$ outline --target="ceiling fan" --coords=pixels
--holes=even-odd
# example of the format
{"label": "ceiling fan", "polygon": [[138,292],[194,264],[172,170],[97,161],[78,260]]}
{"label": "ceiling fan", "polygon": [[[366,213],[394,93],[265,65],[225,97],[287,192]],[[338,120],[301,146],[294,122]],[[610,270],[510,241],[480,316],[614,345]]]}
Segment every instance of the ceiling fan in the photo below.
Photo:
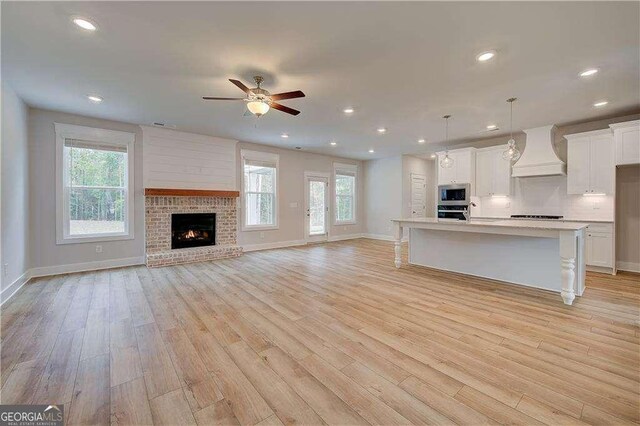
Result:
{"label": "ceiling fan", "polygon": [[243,98],[209,97],[203,97],[204,100],[240,100],[247,103],[247,109],[253,114],[259,117],[267,113],[270,107],[292,115],[297,115],[301,112],[276,102],[275,101],[305,97],[304,93],[300,90],[275,94],[271,94],[266,90],[261,88],[261,84],[264,80],[262,76],[255,76],[254,79],[257,87],[250,89],[238,80],[230,79],[228,80],[246,93],[247,97]]}

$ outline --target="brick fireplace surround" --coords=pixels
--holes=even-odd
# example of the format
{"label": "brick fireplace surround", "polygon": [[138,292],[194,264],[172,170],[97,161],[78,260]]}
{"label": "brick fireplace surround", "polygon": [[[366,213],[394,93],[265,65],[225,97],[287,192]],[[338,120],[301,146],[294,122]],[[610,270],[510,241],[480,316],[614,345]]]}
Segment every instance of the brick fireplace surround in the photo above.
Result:
{"label": "brick fireplace surround", "polygon": [[[151,267],[165,266],[186,263],[206,261],[241,256],[242,248],[237,245],[237,192],[229,191],[174,190],[146,188],[145,194],[146,266]],[[172,250],[171,245],[171,217],[172,213],[216,213],[216,245]]]}

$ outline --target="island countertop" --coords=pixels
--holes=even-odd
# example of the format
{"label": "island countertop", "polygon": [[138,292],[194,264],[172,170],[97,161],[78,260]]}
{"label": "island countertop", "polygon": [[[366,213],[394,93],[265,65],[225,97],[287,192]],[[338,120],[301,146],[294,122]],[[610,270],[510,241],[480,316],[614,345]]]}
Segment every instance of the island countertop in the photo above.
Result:
{"label": "island countertop", "polygon": [[400,223],[404,226],[418,225],[423,224],[450,230],[468,230],[475,228],[479,228],[488,230],[491,228],[515,228],[537,230],[576,231],[586,228],[589,223],[579,222],[560,222],[532,220],[512,220],[510,219],[491,221],[474,220],[473,217],[470,221],[450,220],[440,220],[436,218],[406,218],[402,219],[392,219],[392,222]]}

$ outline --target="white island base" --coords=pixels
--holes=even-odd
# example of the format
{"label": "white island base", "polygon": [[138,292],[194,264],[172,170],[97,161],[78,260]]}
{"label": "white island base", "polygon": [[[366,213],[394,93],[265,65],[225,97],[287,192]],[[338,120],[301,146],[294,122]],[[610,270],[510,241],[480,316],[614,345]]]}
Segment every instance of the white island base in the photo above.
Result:
{"label": "white island base", "polygon": [[493,222],[440,221],[430,218],[394,220],[396,242],[395,261],[396,267],[401,267],[401,240],[404,228],[409,228],[409,263],[416,265],[503,281],[514,284],[544,289],[560,293],[565,304],[571,305],[576,295],[581,296],[585,287],[584,236],[585,224],[568,222],[551,222],[508,220]]}

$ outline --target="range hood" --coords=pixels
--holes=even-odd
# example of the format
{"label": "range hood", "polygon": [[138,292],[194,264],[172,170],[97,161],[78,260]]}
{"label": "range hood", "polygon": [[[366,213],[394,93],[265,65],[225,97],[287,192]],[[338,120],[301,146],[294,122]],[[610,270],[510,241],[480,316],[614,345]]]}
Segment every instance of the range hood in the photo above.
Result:
{"label": "range hood", "polygon": [[546,126],[524,130],[526,134],[526,145],[521,157],[512,167],[512,177],[527,177],[566,175],[566,164],[557,157],[554,148],[555,125]]}

